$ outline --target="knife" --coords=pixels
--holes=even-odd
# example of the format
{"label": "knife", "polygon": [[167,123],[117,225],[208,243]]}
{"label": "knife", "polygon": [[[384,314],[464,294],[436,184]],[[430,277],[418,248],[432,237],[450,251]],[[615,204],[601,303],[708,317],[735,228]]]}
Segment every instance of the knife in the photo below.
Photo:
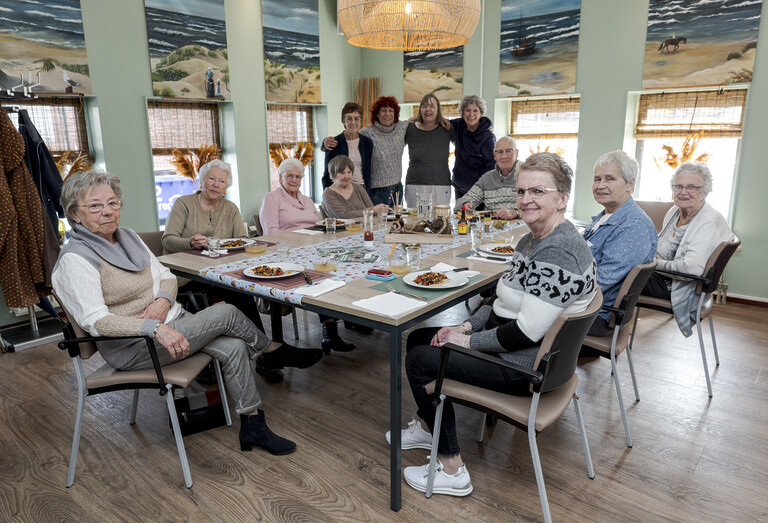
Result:
{"label": "knife", "polygon": [[306,272],[307,271],[302,271],[302,275],[303,275],[307,285],[314,285],[314,282]]}
{"label": "knife", "polygon": [[508,262],[510,259],[499,257],[487,255],[482,255],[478,253],[476,253],[477,256],[483,258],[496,261]]}

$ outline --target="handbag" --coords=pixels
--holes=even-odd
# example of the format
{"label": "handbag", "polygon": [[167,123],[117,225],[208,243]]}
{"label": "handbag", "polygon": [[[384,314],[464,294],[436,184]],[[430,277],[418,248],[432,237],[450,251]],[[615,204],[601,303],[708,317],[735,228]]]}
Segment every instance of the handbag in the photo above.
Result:
{"label": "handbag", "polygon": [[175,399],[174,403],[182,436],[186,436],[225,425],[227,424],[219,389],[217,388],[187,396]]}

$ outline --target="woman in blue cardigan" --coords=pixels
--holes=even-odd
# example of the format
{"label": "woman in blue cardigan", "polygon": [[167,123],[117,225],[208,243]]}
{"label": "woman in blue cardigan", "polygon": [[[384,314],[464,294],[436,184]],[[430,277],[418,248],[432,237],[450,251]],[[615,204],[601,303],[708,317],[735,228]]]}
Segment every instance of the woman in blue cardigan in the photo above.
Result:
{"label": "woman in blue cardigan", "polygon": [[370,187],[370,180],[371,160],[373,149],[373,143],[371,139],[357,133],[362,125],[362,107],[355,102],[349,102],[342,108],[341,120],[346,130],[333,138],[339,143],[333,149],[325,151],[325,168],[322,180],[324,190],[334,184],[330,176],[328,167],[330,160],[340,155],[348,156],[354,165],[354,173],[352,182],[362,185],[367,191]]}

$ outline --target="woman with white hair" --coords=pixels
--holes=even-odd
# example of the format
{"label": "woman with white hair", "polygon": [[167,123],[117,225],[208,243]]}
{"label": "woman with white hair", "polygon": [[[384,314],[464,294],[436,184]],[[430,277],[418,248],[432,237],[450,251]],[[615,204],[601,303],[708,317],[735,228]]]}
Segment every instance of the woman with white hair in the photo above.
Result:
{"label": "woman with white hair", "polygon": [[216,158],[201,167],[198,174],[200,190],[193,194],[180,197],[175,201],[166,221],[166,229],[162,239],[163,255],[193,249],[203,250],[206,245],[206,237],[232,238],[248,237],[238,206],[224,198],[226,191],[232,184],[231,165]]}
{"label": "woman with white hair", "polygon": [[[668,270],[700,276],[710,256],[721,242],[732,240],[733,234],[724,217],[704,200],[712,189],[712,174],[706,164],[698,162],[686,162],[677,168],[671,182],[672,193],[675,205],[668,211],[663,221],[662,229],[658,236],[656,256],[658,270]],[[671,300],[673,311],[679,327],[684,336],[690,336],[695,319],[696,301],[695,290],[697,282],[682,278],[672,278],[655,272],[643,290],[643,294]]]}
{"label": "woman with white hair", "polygon": [[492,131],[492,123],[490,119],[484,116],[486,109],[486,104],[483,99],[475,95],[468,95],[463,97],[460,103],[460,113],[463,117],[449,120],[455,130],[455,161],[452,180],[456,201],[471,189],[483,174],[493,169],[495,165],[494,152],[495,138]]}
{"label": "woman with white hair", "polygon": [[[623,151],[614,151],[603,155],[596,161],[592,189],[595,200],[605,209],[594,217],[591,225],[587,227],[583,235],[588,244],[597,264],[598,283],[601,287],[606,305],[612,305],[626,276],[634,266],[650,262],[655,255],[657,242],[656,231],[652,221],[635,202],[632,197],[639,168],[637,162]],[[605,336],[613,333],[613,328],[609,328],[610,312],[602,309],[588,333],[594,336]]]}
{"label": "woman with white hair", "polygon": [[289,158],[282,161],[278,169],[280,185],[264,196],[259,215],[261,224],[265,234],[272,234],[284,231],[314,226],[321,218],[315,207],[313,200],[300,192],[304,171],[304,166],[300,161],[294,158]]}

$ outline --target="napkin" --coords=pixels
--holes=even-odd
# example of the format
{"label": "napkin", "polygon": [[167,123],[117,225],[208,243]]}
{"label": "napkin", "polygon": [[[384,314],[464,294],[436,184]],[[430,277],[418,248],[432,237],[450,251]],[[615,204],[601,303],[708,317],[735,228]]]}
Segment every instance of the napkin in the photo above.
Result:
{"label": "napkin", "polygon": [[315,297],[339,288],[345,286],[345,282],[344,281],[329,279],[325,279],[320,282],[310,286],[309,285],[297,288],[294,292],[301,295]]}
{"label": "napkin", "polygon": [[303,229],[299,229],[294,231],[293,232],[301,234],[311,235],[324,234],[324,231],[315,230]]}
{"label": "napkin", "polygon": [[475,254],[472,255],[466,258],[468,260],[473,260],[485,262],[487,263],[506,264],[509,262],[507,261],[499,261],[491,259],[486,258],[482,256]]}
{"label": "napkin", "polygon": [[[215,249],[214,252],[216,252],[220,255],[224,255],[228,254],[228,250],[226,249]],[[210,251],[205,249],[201,251],[201,255],[208,256],[210,255]]]}
{"label": "napkin", "polygon": [[[453,266],[442,262],[435,265],[431,268],[432,271],[441,272],[449,272],[457,268]],[[477,271],[468,270],[460,272],[464,274],[469,278],[481,274]]]}
{"label": "napkin", "polygon": [[381,294],[370,298],[359,300],[352,303],[359,308],[368,310],[381,315],[392,317],[399,314],[408,313],[419,308],[427,305],[426,302],[418,300],[390,292],[391,293]]}

